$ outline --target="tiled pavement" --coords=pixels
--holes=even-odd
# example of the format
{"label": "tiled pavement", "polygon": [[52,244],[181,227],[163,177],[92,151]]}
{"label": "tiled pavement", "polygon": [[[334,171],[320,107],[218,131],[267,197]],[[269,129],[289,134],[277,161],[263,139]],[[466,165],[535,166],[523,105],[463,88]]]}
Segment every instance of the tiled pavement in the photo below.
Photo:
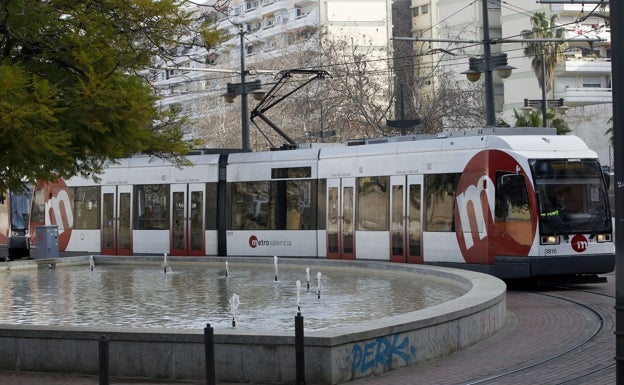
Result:
{"label": "tiled pavement", "polygon": [[[512,368],[520,368],[532,362],[538,357],[551,356],[574,345],[581,336],[589,336],[595,329],[594,319],[580,307],[568,306],[555,299],[532,293],[511,290],[507,295],[508,318],[504,328],[492,337],[459,352],[408,368],[393,371],[381,375],[355,381],[350,383],[357,385],[469,384],[480,383],[481,379]],[[96,377],[27,373],[0,373],[0,385],[98,385],[100,380]],[[519,375],[512,378],[493,379],[487,383],[502,384],[557,383],[565,381],[570,365],[574,365],[574,361],[567,361],[561,366],[552,366],[540,371],[532,371],[523,377]],[[613,331],[607,331],[603,341],[595,341],[601,345],[599,356],[592,356],[596,362],[610,362],[615,354]],[[160,385],[165,384],[186,385],[205,384],[205,381],[179,381],[175,382],[137,381],[111,379],[109,384]],[[583,384],[608,384],[615,383],[615,368],[604,372],[598,379],[594,378],[574,383]],[[609,274],[607,284],[595,285],[590,289],[611,295],[615,295],[615,275]],[[613,328],[615,315],[612,304],[607,304],[611,309],[605,311],[613,316],[605,322],[605,328]]]}

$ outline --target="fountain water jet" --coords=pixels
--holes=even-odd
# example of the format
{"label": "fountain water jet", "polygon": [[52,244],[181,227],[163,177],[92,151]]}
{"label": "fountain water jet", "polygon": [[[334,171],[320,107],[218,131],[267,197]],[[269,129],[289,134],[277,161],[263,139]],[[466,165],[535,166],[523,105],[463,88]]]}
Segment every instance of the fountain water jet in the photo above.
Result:
{"label": "fountain water jet", "polygon": [[299,313],[301,311],[300,302],[300,292],[301,284],[300,280],[297,280],[296,282],[297,292],[296,290],[297,298],[297,307]]}
{"label": "fountain water jet", "polygon": [[225,274],[226,278],[229,277],[229,272],[228,261],[225,261]]}
{"label": "fountain water jet", "polygon": [[320,301],[321,295],[321,291],[322,287],[321,280],[321,272],[318,272],[317,275],[317,297]]}
{"label": "fountain water jet", "polygon": [[306,267],[306,274],[307,288],[308,292],[310,289],[310,268],[308,267]]}
{"label": "fountain water jet", "polygon": [[277,283],[278,279],[278,257],[276,256],[274,256],[274,260],[275,274],[275,280]]}
{"label": "fountain water jet", "polygon": [[231,311],[232,319],[232,327],[236,327],[237,314],[240,303],[239,297],[237,294],[233,294],[229,302]]}
{"label": "fountain water jet", "polygon": [[167,274],[168,272],[172,272],[172,268],[169,266],[167,258],[167,253],[164,253],[164,256],[162,264],[164,274]]}
{"label": "fountain water jet", "polygon": [[94,271],[95,267],[95,264],[93,255],[90,255],[89,260],[89,266],[91,271]]}

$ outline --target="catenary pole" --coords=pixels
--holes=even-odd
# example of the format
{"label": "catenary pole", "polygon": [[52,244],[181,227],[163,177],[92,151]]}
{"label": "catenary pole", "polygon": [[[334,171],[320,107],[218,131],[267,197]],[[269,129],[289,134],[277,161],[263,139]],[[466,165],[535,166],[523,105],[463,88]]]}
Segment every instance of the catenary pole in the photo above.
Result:
{"label": "catenary pole", "polygon": [[624,17],[624,2],[620,0],[610,0],[611,41],[612,89],[614,156],[614,174],[615,218],[616,280],[616,329],[615,333],[616,347],[616,384],[624,385],[624,143],[623,145],[624,135],[622,124],[624,124],[624,113],[621,107],[624,102],[622,95],[624,85],[619,71],[624,63],[624,47],[621,40],[624,35],[624,25],[622,21]]}

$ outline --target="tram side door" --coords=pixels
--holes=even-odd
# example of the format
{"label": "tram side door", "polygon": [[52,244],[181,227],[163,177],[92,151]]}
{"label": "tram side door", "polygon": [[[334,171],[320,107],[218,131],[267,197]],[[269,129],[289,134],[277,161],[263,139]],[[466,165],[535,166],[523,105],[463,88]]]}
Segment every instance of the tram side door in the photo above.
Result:
{"label": "tram side door", "polygon": [[102,254],[113,255],[132,255],[132,186],[102,186],[102,196],[101,237],[101,246]]}
{"label": "tram side door", "polygon": [[327,179],[327,257],[331,259],[355,259],[355,178],[344,178],[340,179]]}
{"label": "tram side door", "polygon": [[198,256],[205,255],[205,188],[205,184],[196,183],[198,184],[175,184],[171,186],[171,211],[170,216],[171,220],[170,227],[171,231],[170,250],[170,255],[183,256]]}
{"label": "tram side door", "polygon": [[391,178],[390,243],[390,259],[393,262],[410,263],[423,263],[422,250],[421,204],[422,200],[422,175],[409,175],[407,176],[392,176]]}

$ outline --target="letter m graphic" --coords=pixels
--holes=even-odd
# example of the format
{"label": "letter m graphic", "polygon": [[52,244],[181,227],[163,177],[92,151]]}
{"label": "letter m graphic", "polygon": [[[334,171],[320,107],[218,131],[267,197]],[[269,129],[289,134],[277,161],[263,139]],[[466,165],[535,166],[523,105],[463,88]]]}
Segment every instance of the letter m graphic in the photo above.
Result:
{"label": "letter m graphic", "polygon": [[[474,233],[473,224],[476,225],[476,231],[481,241],[487,236],[487,226],[484,208],[482,204],[481,195],[485,190],[486,196],[486,201],[489,207],[490,214],[493,221],[494,210],[493,187],[494,185],[489,177],[485,175],[479,179],[477,185],[469,185],[464,192],[458,195],[456,199],[461,229],[465,233]],[[468,249],[474,246],[474,241],[471,235],[464,236],[465,247]],[[468,210],[471,204],[473,210]],[[485,183],[486,188],[483,187]]]}

